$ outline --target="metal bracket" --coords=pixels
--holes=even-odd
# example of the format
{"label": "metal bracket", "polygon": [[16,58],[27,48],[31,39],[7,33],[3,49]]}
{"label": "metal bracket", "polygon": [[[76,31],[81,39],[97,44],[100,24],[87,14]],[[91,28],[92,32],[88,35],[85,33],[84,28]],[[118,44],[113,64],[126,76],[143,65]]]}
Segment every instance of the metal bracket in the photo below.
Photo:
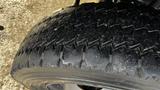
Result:
{"label": "metal bracket", "polygon": [[79,6],[80,2],[80,0],[75,0],[74,6],[76,7]]}

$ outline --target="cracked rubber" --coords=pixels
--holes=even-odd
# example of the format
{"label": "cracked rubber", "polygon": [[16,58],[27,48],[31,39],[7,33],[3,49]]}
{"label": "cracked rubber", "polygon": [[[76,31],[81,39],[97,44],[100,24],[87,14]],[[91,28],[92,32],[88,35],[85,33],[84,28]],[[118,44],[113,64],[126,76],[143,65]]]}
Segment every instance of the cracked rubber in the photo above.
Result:
{"label": "cracked rubber", "polygon": [[[38,71],[44,68],[50,68],[51,70],[57,68],[65,70],[68,68],[76,70],[87,71],[90,73],[90,71],[98,72],[99,74],[104,73],[108,73],[116,75],[121,75],[126,78],[136,79],[137,78],[146,82],[152,81],[159,85],[160,85],[160,13],[159,11],[147,6],[130,4],[131,5],[122,5],[125,3],[120,3],[108,6],[103,5],[103,3],[86,3],[88,4],[83,4],[77,7],[70,7],[59,11],[55,13],[51,16],[44,19],[38,24],[32,28],[32,30],[24,40],[21,45],[16,55],[12,66],[11,73],[12,77],[16,80],[25,85],[24,81],[19,79],[18,75],[22,71],[27,72],[26,68],[31,70],[37,67],[41,69],[35,69]],[[152,90],[158,90],[157,88],[155,89],[149,89]]]}

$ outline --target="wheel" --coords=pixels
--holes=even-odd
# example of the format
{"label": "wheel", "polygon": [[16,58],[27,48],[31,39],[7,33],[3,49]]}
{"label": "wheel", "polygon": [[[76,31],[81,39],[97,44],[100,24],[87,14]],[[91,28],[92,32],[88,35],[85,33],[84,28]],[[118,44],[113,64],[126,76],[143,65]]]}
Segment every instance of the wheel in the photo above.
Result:
{"label": "wheel", "polygon": [[11,72],[11,76],[17,81],[29,88],[36,87],[41,88],[45,88],[49,90],[53,90],[46,88],[56,84],[62,85],[65,84],[76,84],[85,89],[86,87],[93,88],[99,90],[103,88],[126,90],[160,90],[160,12],[151,7],[139,4],[129,3],[116,3],[112,5],[107,6],[102,3],[86,3],[75,7],[70,7],[61,10],[49,17],[44,19],[38,24],[32,28],[32,30],[24,40],[19,49],[15,57],[12,67]]}
{"label": "wheel", "polygon": [[49,85],[47,87],[43,86],[39,86],[37,87],[38,86],[33,86],[33,85],[29,88],[32,90],[64,90],[64,85],[56,84],[53,84]]}

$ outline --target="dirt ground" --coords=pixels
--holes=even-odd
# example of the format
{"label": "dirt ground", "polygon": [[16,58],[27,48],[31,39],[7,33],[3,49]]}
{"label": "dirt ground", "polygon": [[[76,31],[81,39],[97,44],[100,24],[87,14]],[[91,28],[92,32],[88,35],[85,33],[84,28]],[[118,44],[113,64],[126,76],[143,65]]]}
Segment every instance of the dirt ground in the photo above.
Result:
{"label": "dirt ground", "polygon": [[[27,89],[13,80],[9,74],[11,66],[11,64],[18,49],[20,44],[32,26],[33,26],[45,16],[51,15],[54,11],[60,8],[62,8],[73,4],[74,0],[0,0],[0,26],[4,26],[4,30],[0,30],[0,90],[27,90]],[[83,2],[92,2],[97,0],[80,0]]]}

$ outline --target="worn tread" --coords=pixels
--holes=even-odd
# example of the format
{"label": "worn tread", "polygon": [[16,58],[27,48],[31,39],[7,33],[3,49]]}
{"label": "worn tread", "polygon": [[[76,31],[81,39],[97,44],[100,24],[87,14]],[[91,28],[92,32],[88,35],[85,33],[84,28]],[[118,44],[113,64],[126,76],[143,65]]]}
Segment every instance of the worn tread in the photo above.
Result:
{"label": "worn tread", "polygon": [[[143,79],[147,79],[148,77],[146,73],[150,73],[149,76],[157,75],[153,77],[159,78],[160,74],[160,15],[159,11],[149,7],[141,5],[128,5],[124,7],[121,6],[121,3],[117,4],[115,8],[104,7],[100,4],[91,3],[89,4],[83,4],[78,7],[71,7],[58,12],[57,14],[45,19],[33,28],[33,29],[23,42],[15,58],[11,72],[11,76],[17,71],[24,68],[39,67],[52,67],[52,65],[59,67],[68,67],[86,69],[98,70],[106,72],[118,72],[125,73],[126,76],[135,76]],[[135,68],[134,75],[130,75],[130,72],[128,72],[131,68]],[[119,70],[119,67],[123,68],[125,70]],[[118,57],[122,59],[113,60]],[[112,68],[116,66],[116,70]],[[119,65],[120,62],[123,65]]]}

